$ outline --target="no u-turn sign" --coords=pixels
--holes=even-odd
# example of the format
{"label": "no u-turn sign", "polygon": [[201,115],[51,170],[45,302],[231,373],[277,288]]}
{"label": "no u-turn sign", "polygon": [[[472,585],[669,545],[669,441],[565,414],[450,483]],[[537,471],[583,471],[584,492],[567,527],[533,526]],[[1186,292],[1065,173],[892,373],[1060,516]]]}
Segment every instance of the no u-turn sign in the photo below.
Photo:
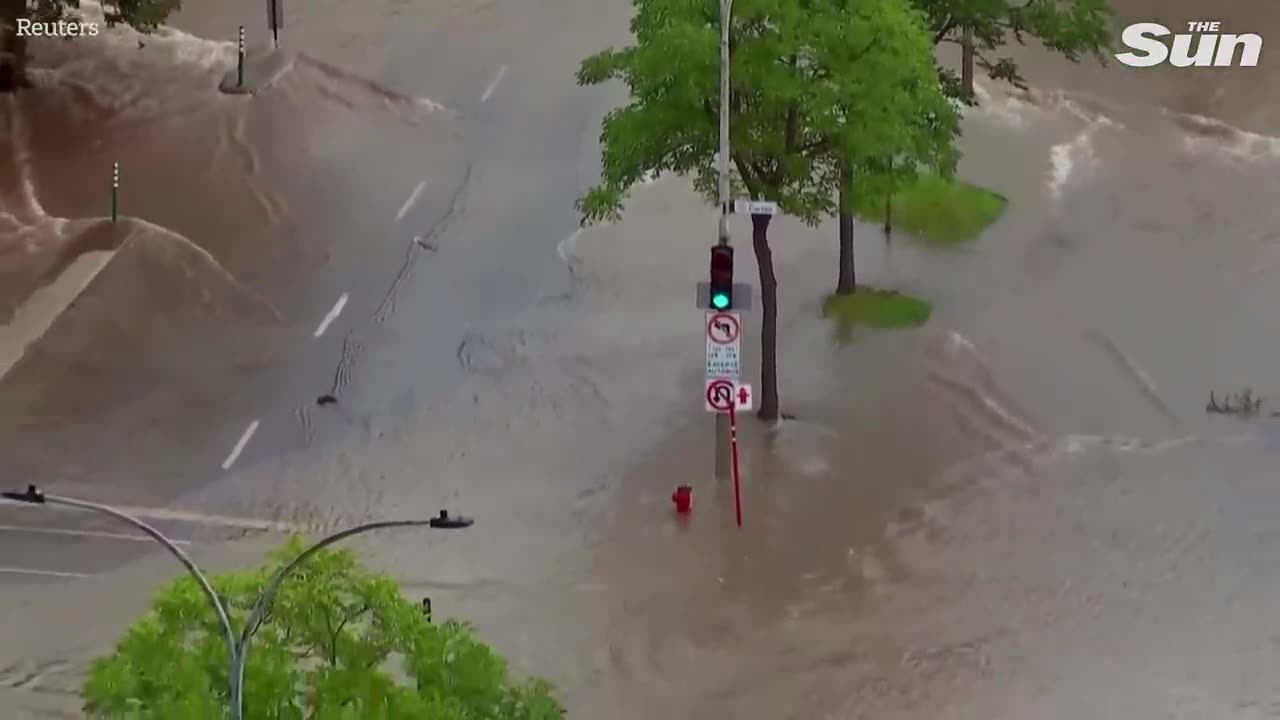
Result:
{"label": "no u-turn sign", "polygon": [[705,383],[704,398],[704,406],[707,411],[718,413],[727,413],[732,408],[736,411],[751,410],[754,398],[751,385],[738,383],[730,378],[708,378]]}

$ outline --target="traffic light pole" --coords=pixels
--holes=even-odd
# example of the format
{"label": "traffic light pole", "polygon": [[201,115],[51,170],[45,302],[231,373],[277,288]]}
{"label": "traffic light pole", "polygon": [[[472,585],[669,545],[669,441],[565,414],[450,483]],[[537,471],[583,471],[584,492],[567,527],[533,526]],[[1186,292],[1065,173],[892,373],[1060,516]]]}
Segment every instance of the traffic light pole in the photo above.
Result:
{"label": "traffic light pole", "polygon": [[[729,122],[730,90],[730,24],[733,0],[720,0],[720,90],[718,163],[719,177],[718,193],[721,209],[718,230],[718,244],[730,245],[728,222],[730,196],[729,165],[730,147]],[[727,479],[730,473],[729,418],[727,414],[715,412],[714,475],[716,479]]]}

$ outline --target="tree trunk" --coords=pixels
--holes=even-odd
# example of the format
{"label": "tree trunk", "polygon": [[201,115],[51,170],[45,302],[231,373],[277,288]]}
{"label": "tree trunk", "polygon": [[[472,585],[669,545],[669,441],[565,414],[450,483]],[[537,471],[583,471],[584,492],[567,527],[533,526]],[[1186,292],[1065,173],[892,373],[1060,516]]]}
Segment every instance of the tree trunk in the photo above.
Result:
{"label": "tree trunk", "polygon": [[971,100],[975,93],[974,78],[974,47],[972,30],[966,26],[962,33],[962,66],[961,71],[962,89]]}
{"label": "tree trunk", "polygon": [[845,168],[841,174],[841,185],[839,193],[839,213],[838,217],[839,237],[839,271],[836,295],[845,295],[853,293],[856,287],[854,246],[854,223],[852,211],[848,208],[852,205],[852,173]]}
{"label": "tree trunk", "polygon": [[847,295],[855,292],[856,284],[854,246],[854,218],[848,210],[841,210],[838,217],[839,233],[839,274],[836,295]]}
{"label": "tree trunk", "polygon": [[12,92],[20,88],[29,87],[29,82],[25,72],[27,44],[27,38],[17,35],[17,19],[27,16],[26,0],[0,0],[0,33],[4,33],[0,40],[0,92]]}
{"label": "tree trunk", "polygon": [[756,257],[761,286],[762,304],[762,344],[760,406],[757,414],[760,419],[768,421],[778,420],[779,414],[779,405],[777,381],[777,281],[772,261],[772,255],[768,240],[768,231],[771,215],[752,215],[752,236],[754,253]]}

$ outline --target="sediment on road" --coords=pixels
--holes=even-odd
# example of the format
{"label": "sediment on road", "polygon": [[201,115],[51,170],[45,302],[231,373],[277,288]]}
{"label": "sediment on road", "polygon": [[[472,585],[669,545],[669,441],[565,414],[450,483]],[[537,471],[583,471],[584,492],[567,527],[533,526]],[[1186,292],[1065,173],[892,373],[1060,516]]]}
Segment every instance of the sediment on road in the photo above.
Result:
{"label": "sediment on road", "polygon": [[0,263],[0,285],[6,296],[0,299],[4,320],[0,325],[0,380],[23,357],[28,346],[38,341],[59,317],[79,296],[112,258],[118,245],[119,229],[103,222],[65,222],[47,229],[55,237],[16,239],[14,233],[0,243],[9,247],[8,263]]}
{"label": "sediment on road", "polygon": [[[577,235],[561,249],[574,279],[572,290],[475,337],[486,355],[440,404],[356,409],[351,441],[252,466],[180,502],[231,514],[308,515],[327,528],[376,517],[432,514],[444,506],[480,519],[467,533],[373,537],[363,548],[444,614],[469,618],[522,668],[560,681],[575,717],[779,717],[791,714],[909,718],[973,708],[989,717],[1035,717],[1052,704],[1065,717],[1107,717],[1102,707],[1149,707],[1176,695],[1200,717],[1225,717],[1271,692],[1256,629],[1272,625],[1275,570],[1264,545],[1276,501],[1263,432],[1198,423],[1204,385],[1268,375],[1277,351],[1265,328],[1280,300],[1269,277],[1276,168],[1141,111],[1050,92],[1026,101],[995,92],[971,115],[963,176],[1011,197],[1010,213],[964,254],[935,255],[858,226],[859,280],[929,298],[938,309],[924,330],[862,337],[841,348],[819,317],[821,300],[834,285],[835,232],[779,218],[772,233],[780,274],[783,401],[800,419],[771,430],[744,422],[746,529],[731,526],[726,487],[709,482],[709,422],[700,408],[702,322],[692,301],[717,219],[682,182],[662,180],[639,191],[625,222]],[[14,648],[28,662],[84,663],[143,606],[144,590],[177,570],[158,557],[64,593],[0,627],[0,658]],[[673,521],[667,493],[683,478],[695,484],[698,499],[688,528]],[[416,322],[411,313],[366,355],[372,368],[396,350],[395,334]],[[748,365],[759,355],[749,314]],[[1242,681],[1240,666],[1262,669]]]}
{"label": "sediment on road", "polygon": [[[121,409],[129,407],[136,422],[147,423],[148,407],[159,401],[146,388],[157,377],[168,377],[171,392],[163,401],[181,406],[214,407],[221,400],[209,382],[238,369],[260,365],[272,357],[281,318],[272,306],[225,271],[211,255],[176,234],[141,221],[123,219],[116,225],[101,221],[79,237],[84,244],[118,240],[116,249],[79,255],[92,277],[74,263],[20,307],[0,338],[9,342],[5,355],[13,361],[0,383],[0,449],[15,477],[56,478],[60,492],[100,497],[100,471],[125,464],[112,435],[90,421],[95,417],[121,431]],[[116,487],[113,502],[139,501]],[[57,464],[51,468],[49,449],[62,447]],[[73,458],[82,457],[95,456],[95,463],[78,464]]]}
{"label": "sediment on road", "polygon": [[[1156,352],[1169,339],[1156,318],[1189,287],[1201,287],[1193,309],[1207,318],[1259,314],[1269,305],[1234,285],[1260,253],[1257,230],[1240,217],[1213,244],[1167,243],[1165,232],[1139,229],[1169,196],[1192,197],[1201,179],[1169,171],[1164,186],[1136,195],[1122,217],[1095,209],[1133,181],[1128,163],[1092,165],[1072,142],[1093,125],[1051,105],[992,104],[971,118],[966,177],[1011,196],[1009,213],[965,255],[939,254],[858,226],[859,280],[930,298],[937,311],[922,331],[864,336],[840,347],[820,317],[821,300],[834,284],[835,228],[808,229],[783,217],[774,229],[781,297],[783,403],[801,419],[769,432],[744,418],[746,529],[732,528],[728,491],[709,481],[709,423],[700,408],[702,327],[690,290],[702,278],[706,244],[688,238],[713,234],[716,218],[680,180],[662,180],[638,191],[626,221],[577,235],[561,249],[575,279],[570,294],[547,300],[482,339],[491,358],[438,406],[400,408],[397,424],[369,425],[364,440],[249,468],[183,502],[229,514],[308,514],[330,528],[373,517],[432,514],[443,506],[479,517],[475,530],[441,537],[387,536],[361,543],[374,561],[401,576],[409,592],[432,596],[440,613],[467,616],[521,667],[559,680],[576,715],[629,718],[627,707],[651,714],[657,689],[683,706],[748,718],[779,718],[803,696],[814,716],[873,708],[892,718],[919,692],[939,711],[950,702],[948,677],[984,686],[992,713],[999,707],[999,684],[983,685],[978,653],[1016,651],[982,611],[996,597],[1016,597],[1019,572],[1035,579],[1024,612],[1058,612],[1085,622],[1051,601],[1054,578],[1035,569],[1032,548],[1073,541],[1069,522],[1036,505],[1037,492],[1093,488],[1079,499],[1103,519],[1107,470],[1132,462],[1153,463],[1127,486],[1142,492],[1175,454],[1196,452],[1184,442],[1204,398],[1192,388],[1215,350],[1187,328],[1175,352]],[[1162,134],[1139,143],[1118,124],[1091,131],[1101,154],[1129,152],[1138,165],[1178,163]],[[1104,331],[1154,378],[1172,413],[1190,425],[1179,428],[1090,337]],[[1234,326],[1233,341],[1253,348],[1235,361],[1241,375],[1264,373],[1269,340]],[[669,492],[683,478],[697,488],[693,524],[683,530],[672,521]],[[986,552],[1008,560],[992,593],[965,594]],[[1208,288],[1195,282],[1209,257],[1231,269]],[[983,528],[1004,527],[984,506],[1030,520],[993,535]],[[1268,186],[1261,169],[1234,190],[1265,196]],[[1245,172],[1233,162],[1204,163],[1225,183]],[[1079,175],[1063,180],[1053,161],[1074,151]],[[1160,261],[1161,281],[1133,287],[1154,257]],[[1021,161],[1013,168],[982,148],[1013,147]],[[758,357],[752,314],[747,315],[746,357]],[[964,623],[948,623],[947,607],[967,607]],[[1022,131],[1000,111],[1024,112]],[[56,658],[74,652],[54,644],[44,653]],[[1105,591],[1107,577],[1093,575],[1094,590]],[[1031,637],[1051,645],[1052,631]]]}

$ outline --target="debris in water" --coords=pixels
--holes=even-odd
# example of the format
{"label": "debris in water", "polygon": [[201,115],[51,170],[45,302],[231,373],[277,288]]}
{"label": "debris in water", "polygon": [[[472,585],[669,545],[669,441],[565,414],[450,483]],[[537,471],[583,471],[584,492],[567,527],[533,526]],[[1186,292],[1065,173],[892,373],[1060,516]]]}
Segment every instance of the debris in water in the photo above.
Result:
{"label": "debris in water", "polygon": [[1206,412],[1220,414],[1231,414],[1245,416],[1254,416],[1260,412],[1263,400],[1260,396],[1255,396],[1251,389],[1247,388],[1239,394],[1224,393],[1223,404],[1219,405],[1215,394],[1211,390],[1209,402],[1206,407]]}

